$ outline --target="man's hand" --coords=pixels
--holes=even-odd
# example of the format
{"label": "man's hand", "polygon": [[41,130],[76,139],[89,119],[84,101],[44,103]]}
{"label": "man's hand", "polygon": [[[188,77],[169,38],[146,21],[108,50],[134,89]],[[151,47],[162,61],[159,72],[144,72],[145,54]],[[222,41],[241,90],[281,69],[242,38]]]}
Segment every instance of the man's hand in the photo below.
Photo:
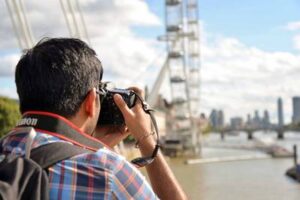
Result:
{"label": "man's hand", "polygon": [[[150,116],[144,112],[141,102],[139,100],[136,105],[130,110],[120,95],[114,95],[114,100],[117,105],[121,111],[125,120],[126,125],[137,141],[144,136],[144,138],[139,144],[139,148],[141,152],[144,157],[150,156],[153,152],[156,143],[153,137],[146,137],[151,131],[151,123]],[[161,152],[158,153],[155,159],[150,165],[146,166],[147,172],[151,182],[152,187],[154,191],[158,196],[161,199],[183,200],[187,199],[186,195],[177,181],[175,177],[170,169]],[[130,88],[141,96],[144,96],[141,90],[137,88]]]}
{"label": "man's hand", "polygon": [[125,126],[113,126],[107,125],[105,126],[97,126],[93,136],[101,141],[105,144],[112,148],[118,144],[130,134],[127,127]]}
{"label": "man's hand", "polygon": [[[142,108],[141,101],[137,100],[136,104],[133,108],[129,109],[127,105],[123,99],[120,95],[116,94],[114,97],[115,102],[121,111],[125,120],[126,126],[112,126],[106,125],[108,126],[97,127],[95,131],[94,137],[100,140],[104,143],[110,147],[113,147],[119,143],[129,135],[132,134],[135,139],[137,140],[145,135],[149,134],[151,131],[151,124],[150,117],[146,114]],[[141,89],[134,87],[129,88],[134,91],[143,98],[143,93]],[[154,139],[153,141],[153,149],[154,147]]]}
{"label": "man's hand", "polygon": [[[125,120],[125,122],[129,130],[135,139],[137,140],[145,135],[149,134],[151,131],[151,121],[149,115],[144,112],[141,102],[137,100],[136,104],[133,108],[129,109],[127,105],[120,95],[116,94],[115,96],[114,94],[114,100],[117,105],[121,111]],[[142,97],[144,96],[142,90],[136,87],[132,87],[128,89],[130,89],[134,91],[139,95]]]}

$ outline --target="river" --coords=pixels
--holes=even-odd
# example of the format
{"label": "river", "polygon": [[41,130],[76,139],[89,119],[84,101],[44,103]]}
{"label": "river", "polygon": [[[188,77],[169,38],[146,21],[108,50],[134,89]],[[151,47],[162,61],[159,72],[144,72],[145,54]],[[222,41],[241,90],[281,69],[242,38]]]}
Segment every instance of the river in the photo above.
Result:
{"label": "river", "polygon": [[[167,160],[180,183],[188,195],[191,200],[241,200],[239,199],[247,200],[296,200],[300,199],[300,184],[291,179],[285,175],[286,170],[294,165],[292,158],[270,158],[258,159],[239,161],[221,162],[188,165],[183,163],[185,160],[181,158]],[[240,133],[238,136],[226,136],[225,141],[221,141],[219,134],[211,134],[203,139],[202,158],[208,158],[221,157],[225,158],[229,156],[260,155],[266,154],[255,149],[249,150],[235,149],[231,149],[230,146],[242,145],[251,146],[255,141],[248,141],[245,134]],[[276,134],[271,132],[267,133],[263,132],[255,133],[255,138],[274,143],[285,147],[292,151],[292,144],[298,144],[300,150],[300,133],[289,133],[285,134],[285,139],[280,141],[276,139]],[[228,146],[225,148],[219,147],[223,145]]]}

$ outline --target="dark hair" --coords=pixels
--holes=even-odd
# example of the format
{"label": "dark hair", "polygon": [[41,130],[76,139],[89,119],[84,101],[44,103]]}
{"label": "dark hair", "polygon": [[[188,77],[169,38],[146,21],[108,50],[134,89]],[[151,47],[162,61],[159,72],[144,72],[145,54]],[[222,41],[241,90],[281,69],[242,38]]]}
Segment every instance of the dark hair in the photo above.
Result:
{"label": "dark hair", "polygon": [[56,113],[65,117],[70,117],[76,114],[87,94],[93,87],[97,88],[103,73],[101,63],[97,57],[95,51],[89,47],[86,43],[78,39],[70,38],[54,38],[52,39],[46,38],[38,42],[35,46],[24,53],[16,66],[15,79],[20,102],[20,109],[21,113],[32,110],[46,111]]}

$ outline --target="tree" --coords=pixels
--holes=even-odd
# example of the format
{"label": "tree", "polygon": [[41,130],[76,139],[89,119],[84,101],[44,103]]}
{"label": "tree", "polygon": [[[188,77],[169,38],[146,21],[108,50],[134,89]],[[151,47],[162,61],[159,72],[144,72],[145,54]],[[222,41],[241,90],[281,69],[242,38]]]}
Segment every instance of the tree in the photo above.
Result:
{"label": "tree", "polygon": [[15,127],[17,122],[20,118],[21,116],[19,110],[19,105],[17,101],[6,97],[1,97],[0,95],[0,137],[1,137],[7,133],[11,128]]}

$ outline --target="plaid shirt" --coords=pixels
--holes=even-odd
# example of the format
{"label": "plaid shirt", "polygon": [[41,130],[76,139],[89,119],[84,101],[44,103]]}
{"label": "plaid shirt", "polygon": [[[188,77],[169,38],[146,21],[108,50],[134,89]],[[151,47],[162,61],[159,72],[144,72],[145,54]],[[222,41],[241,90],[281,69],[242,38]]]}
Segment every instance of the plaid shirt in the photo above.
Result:
{"label": "plaid shirt", "polygon": [[[123,157],[106,148],[102,148],[97,151],[98,152],[82,154],[60,162],[49,168],[50,194],[50,199],[133,199],[157,199],[156,196],[142,174],[130,163]],[[27,136],[27,133],[22,133],[20,134],[12,135],[8,137],[0,144],[4,153],[10,153],[18,155],[24,155]],[[58,142],[67,142],[58,138],[38,131],[33,143],[33,148],[49,143]]]}

